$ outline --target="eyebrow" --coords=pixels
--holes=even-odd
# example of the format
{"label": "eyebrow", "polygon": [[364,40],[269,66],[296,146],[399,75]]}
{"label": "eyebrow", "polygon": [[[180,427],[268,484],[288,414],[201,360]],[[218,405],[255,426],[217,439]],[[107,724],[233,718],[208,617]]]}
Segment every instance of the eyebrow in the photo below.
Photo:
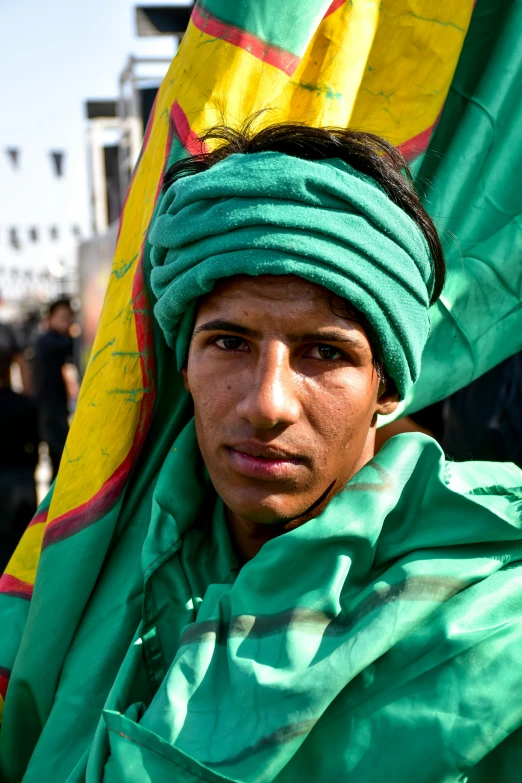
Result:
{"label": "eyebrow", "polygon": [[[289,343],[296,343],[305,341],[316,342],[330,341],[354,345],[360,345],[360,336],[357,332],[353,335],[337,330],[329,327],[328,331],[322,332],[310,332],[299,334],[288,334]],[[263,333],[230,321],[220,319],[216,319],[205,323],[197,327],[194,332],[194,336],[202,332],[215,331],[224,331],[233,332],[240,335],[254,339],[261,339]]]}
{"label": "eyebrow", "polygon": [[215,319],[201,325],[194,330],[194,336],[202,332],[215,331],[228,331],[232,332],[255,339],[260,339],[263,335],[259,332],[232,322],[220,319]]}
{"label": "eyebrow", "polygon": [[354,345],[360,345],[360,339],[356,336],[351,335],[334,329],[330,329],[326,332],[312,332],[301,334],[292,334],[288,335],[289,341],[293,343],[305,341],[316,342],[322,342],[326,341],[337,342]]}

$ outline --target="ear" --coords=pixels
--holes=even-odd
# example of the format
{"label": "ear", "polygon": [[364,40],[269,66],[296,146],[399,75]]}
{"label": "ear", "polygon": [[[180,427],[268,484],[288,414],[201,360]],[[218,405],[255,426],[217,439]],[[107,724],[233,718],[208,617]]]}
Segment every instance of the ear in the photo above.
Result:
{"label": "ear", "polygon": [[189,394],[191,394],[191,391],[188,378],[188,373],[186,365],[185,367],[183,367],[181,371],[184,387]]}
{"label": "ear", "polygon": [[377,402],[375,411],[380,415],[387,415],[393,413],[396,409],[399,403],[399,396],[394,384],[389,382],[388,382],[380,392]]}

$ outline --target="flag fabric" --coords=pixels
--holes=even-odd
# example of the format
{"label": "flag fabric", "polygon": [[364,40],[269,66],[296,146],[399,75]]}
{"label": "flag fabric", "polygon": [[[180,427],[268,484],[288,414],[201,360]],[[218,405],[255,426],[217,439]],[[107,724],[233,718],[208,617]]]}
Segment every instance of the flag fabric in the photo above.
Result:
{"label": "flag fabric", "polygon": [[[215,123],[237,124],[261,109],[260,126],[283,120],[351,127],[380,134],[397,145],[412,164],[430,212],[439,222],[448,252],[450,271],[446,294],[433,314],[431,343],[425,358],[426,381],[421,377],[406,410],[435,401],[520,348],[520,334],[512,334],[520,312],[520,264],[513,252],[518,213],[515,160],[522,146],[514,131],[521,101],[507,108],[517,90],[517,33],[522,29],[521,4],[500,0],[492,10],[484,0],[478,0],[468,33],[474,2],[441,0],[436,8],[425,0],[343,0],[307,2],[300,0],[207,0],[196,5],[177,54],[159,90],[123,209],[115,256],[99,327],[56,483],[24,535],[0,582],[0,694],[7,695],[0,758],[5,762],[10,735],[23,729],[29,750],[36,743],[59,696],[59,681],[72,649],[89,630],[88,613],[104,601],[99,585],[100,573],[111,573],[110,589],[117,592],[123,613],[105,643],[103,661],[91,661],[80,677],[92,679],[98,689],[109,688],[130,643],[141,611],[142,579],[138,552],[146,534],[140,509],[149,503],[156,476],[173,442],[191,416],[191,406],[162,335],[151,315],[149,227],[161,198],[161,179],[166,168],[180,157],[200,150],[198,136]],[[22,755],[11,763],[6,780],[18,780],[28,759]],[[482,296],[484,308],[476,321]]]}
{"label": "flag fabric", "polygon": [[522,144],[519,136],[522,119],[522,48],[519,43],[522,27],[522,3],[501,2],[492,7],[487,2],[477,2],[469,31],[441,118],[426,154],[414,164],[418,188],[443,240],[448,270],[447,284],[439,301],[431,310],[432,332],[424,352],[421,376],[402,408],[406,412],[413,412],[450,395],[522,349],[522,195],[516,174],[522,165]]}

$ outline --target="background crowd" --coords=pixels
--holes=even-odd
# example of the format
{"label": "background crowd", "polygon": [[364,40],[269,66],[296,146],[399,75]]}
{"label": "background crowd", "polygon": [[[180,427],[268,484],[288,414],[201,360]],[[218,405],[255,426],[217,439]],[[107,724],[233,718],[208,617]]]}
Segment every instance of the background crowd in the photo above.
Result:
{"label": "background crowd", "polygon": [[40,462],[44,491],[56,476],[64,448],[69,426],[69,417],[73,412],[79,389],[78,364],[73,325],[73,311],[69,299],[62,298],[51,303],[45,318],[32,311],[22,323],[0,323],[0,460],[0,573],[4,569],[22,534],[36,512],[38,496],[35,475]]}

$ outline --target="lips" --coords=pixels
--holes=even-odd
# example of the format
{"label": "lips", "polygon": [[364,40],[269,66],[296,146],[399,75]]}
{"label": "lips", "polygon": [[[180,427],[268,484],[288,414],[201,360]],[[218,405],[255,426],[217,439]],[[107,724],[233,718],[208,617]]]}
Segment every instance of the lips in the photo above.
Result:
{"label": "lips", "polygon": [[300,457],[280,449],[262,444],[248,443],[243,443],[226,447],[227,454],[234,469],[239,473],[247,477],[269,480],[278,479],[282,480],[294,477],[303,465],[304,460]]}

